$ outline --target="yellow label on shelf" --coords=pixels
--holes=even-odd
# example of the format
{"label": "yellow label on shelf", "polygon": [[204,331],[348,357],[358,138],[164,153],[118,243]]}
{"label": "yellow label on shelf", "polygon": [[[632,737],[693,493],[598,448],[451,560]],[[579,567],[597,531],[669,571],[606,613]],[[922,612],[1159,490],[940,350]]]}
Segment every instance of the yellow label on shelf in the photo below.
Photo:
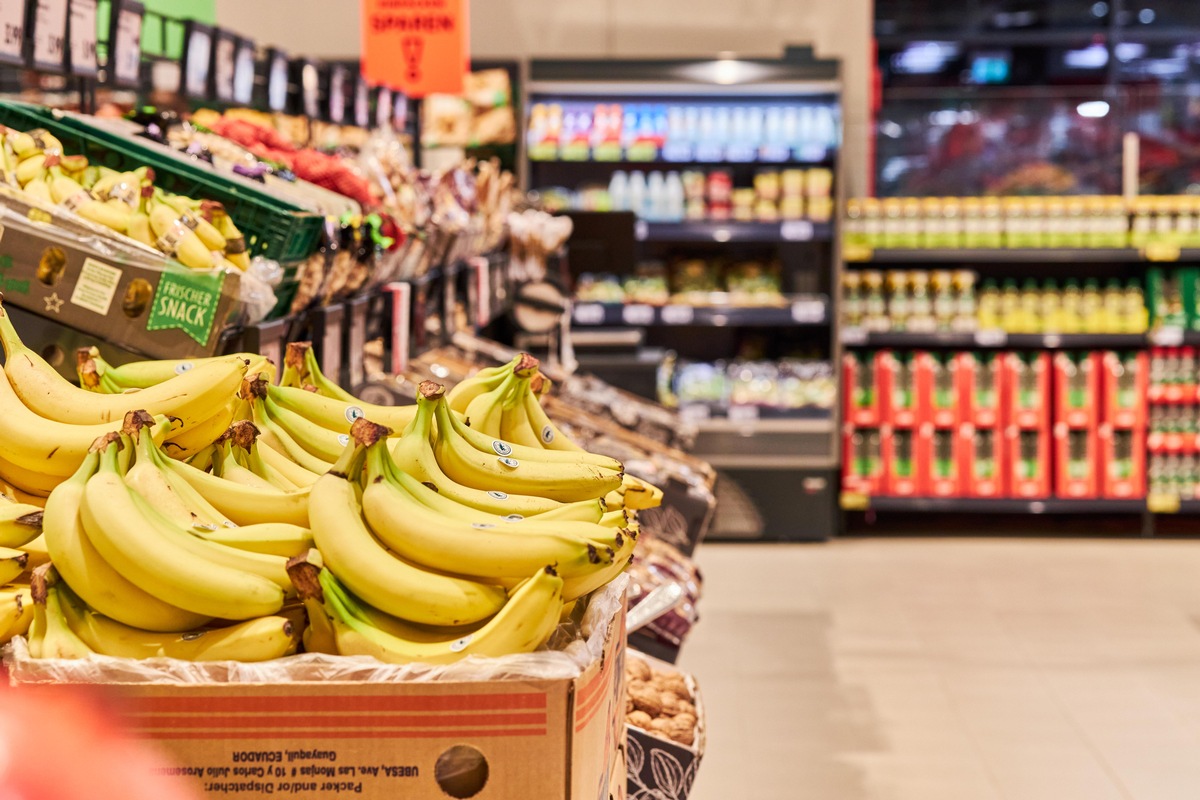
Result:
{"label": "yellow label on shelf", "polygon": [[858,262],[862,262],[871,261],[873,257],[873,248],[865,245],[854,243],[846,243],[843,249],[843,257],[845,261]]}
{"label": "yellow label on shelf", "polygon": [[1172,494],[1153,493],[1147,495],[1147,508],[1151,513],[1162,514],[1174,514],[1179,512],[1180,508],[1180,496]]}
{"label": "yellow label on shelf", "polygon": [[1181,256],[1181,249],[1178,244],[1163,242],[1148,243],[1142,252],[1146,260],[1158,262],[1171,262],[1178,261]]}
{"label": "yellow label on shelf", "polygon": [[869,503],[869,495],[859,492],[854,492],[846,491],[841,493],[840,498],[840,505],[843,510],[852,511],[863,511],[867,510]]}

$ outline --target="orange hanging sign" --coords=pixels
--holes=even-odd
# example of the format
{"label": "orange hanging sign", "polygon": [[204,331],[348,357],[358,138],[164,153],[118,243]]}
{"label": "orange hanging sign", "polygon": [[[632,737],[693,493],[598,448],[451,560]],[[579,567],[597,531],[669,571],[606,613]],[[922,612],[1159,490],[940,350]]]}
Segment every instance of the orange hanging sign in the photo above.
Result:
{"label": "orange hanging sign", "polygon": [[368,83],[385,86],[414,97],[422,97],[431,93],[462,94],[465,67],[468,62],[468,17],[467,0],[363,0],[362,73]]}

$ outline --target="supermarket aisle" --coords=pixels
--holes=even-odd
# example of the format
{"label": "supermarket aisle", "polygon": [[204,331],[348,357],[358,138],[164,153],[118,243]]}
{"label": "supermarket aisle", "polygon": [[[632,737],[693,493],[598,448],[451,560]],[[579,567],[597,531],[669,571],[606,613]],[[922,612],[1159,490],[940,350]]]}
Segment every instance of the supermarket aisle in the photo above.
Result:
{"label": "supermarket aisle", "polygon": [[1200,791],[1200,541],[1073,540],[861,539],[822,545],[704,545],[699,558],[707,580],[701,622],[686,645],[681,666],[698,674],[710,722],[709,745],[692,797],[697,800],[750,796],[758,800],[1193,800]]}

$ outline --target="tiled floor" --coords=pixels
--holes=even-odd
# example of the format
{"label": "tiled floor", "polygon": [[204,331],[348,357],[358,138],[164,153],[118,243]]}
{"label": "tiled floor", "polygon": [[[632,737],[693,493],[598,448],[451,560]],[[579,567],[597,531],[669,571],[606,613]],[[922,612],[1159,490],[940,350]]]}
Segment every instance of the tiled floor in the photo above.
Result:
{"label": "tiled floor", "polygon": [[1193,800],[1200,797],[1200,541],[911,539],[847,539],[826,545],[703,545],[699,556],[706,580],[701,622],[685,646],[680,665],[698,675],[709,719],[708,747],[692,796],[694,800],[1025,800]]}

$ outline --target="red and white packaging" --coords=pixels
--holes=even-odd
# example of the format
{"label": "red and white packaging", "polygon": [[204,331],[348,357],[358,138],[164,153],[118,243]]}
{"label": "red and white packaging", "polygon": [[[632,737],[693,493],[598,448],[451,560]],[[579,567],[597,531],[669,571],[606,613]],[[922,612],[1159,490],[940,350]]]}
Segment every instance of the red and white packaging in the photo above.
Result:
{"label": "red and white packaging", "polygon": [[1025,498],[1042,498],[1051,496],[1052,476],[1050,467],[1051,447],[1049,427],[1033,428],[1021,428],[1013,424],[1005,429],[1005,465],[1009,492],[1012,497]]}
{"label": "red and white packaging", "polygon": [[962,387],[959,382],[959,357],[942,354],[920,353],[915,358],[917,375],[919,420],[922,424],[927,423],[937,428],[955,428],[962,420]]}
{"label": "red and white packaging", "polygon": [[1107,351],[1102,354],[1101,378],[1103,399],[1102,408],[1102,421],[1113,428],[1124,429],[1142,429],[1146,428],[1149,390],[1149,354],[1145,352],[1125,353]]}
{"label": "red and white packaging", "polygon": [[893,428],[889,426],[881,431],[881,443],[885,473],[883,493],[890,496],[910,497],[923,495],[917,463],[916,431],[908,428]]}
{"label": "red and white packaging", "polygon": [[1138,498],[1146,496],[1146,431],[1140,428],[1122,429],[1102,424],[1098,433],[1100,454],[1101,478],[1100,492],[1103,497],[1121,499]]}
{"label": "red and white packaging", "polygon": [[1014,426],[1021,429],[1040,429],[1049,430],[1051,406],[1051,362],[1049,352],[1030,355],[1008,353],[1002,354],[1004,375],[1002,381],[1004,396],[1003,406],[1007,413],[1005,427]]}
{"label": "red and white packaging", "polygon": [[842,476],[842,491],[868,495],[878,495],[883,493],[886,471],[881,444],[881,430],[872,428],[860,429],[848,427],[843,439]]}
{"label": "red and white packaging", "polygon": [[962,420],[978,428],[991,428],[999,426],[1004,419],[1002,402],[1005,395],[1003,381],[1006,373],[1003,354],[966,352],[958,354],[958,377],[961,387],[960,403]]}
{"label": "red and white packaging", "polygon": [[891,351],[880,351],[876,358],[877,380],[885,407],[882,412],[884,420],[895,428],[914,428],[920,423],[921,390],[920,367],[924,353],[898,353]]}
{"label": "red and white packaging", "polygon": [[843,356],[842,367],[842,383],[844,395],[844,411],[843,418],[846,423],[861,428],[869,428],[878,427],[883,422],[884,394],[879,384],[877,365],[881,353],[873,357],[868,354],[858,353],[847,353]]}
{"label": "red and white packaging", "polygon": [[1096,428],[1075,428],[1059,422],[1055,427],[1055,493],[1058,497],[1074,499],[1099,497],[1100,492],[1101,464],[1099,441]]}
{"label": "red and white packaging", "polygon": [[965,480],[962,438],[957,429],[936,428],[926,423],[917,433],[917,469],[920,483],[924,489],[924,494],[933,497],[958,497],[964,495]]}
{"label": "red and white packaging", "polygon": [[1102,369],[1102,355],[1099,351],[1083,354],[1060,352],[1054,355],[1055,424],[1065,424],[1071,428],[1083,429],[1094,428],[1099,423],[1100,390],[1100,376]]}
{"label": "red and white packaging", "polygon": [[976,427],[972,425],[965,425],[960,428],[961,443],[962,469],[966,482],[964,494],[971,497],[992,498],[1007,496],[1007,467],[1005,458],[1006,440],[998,427]]}

